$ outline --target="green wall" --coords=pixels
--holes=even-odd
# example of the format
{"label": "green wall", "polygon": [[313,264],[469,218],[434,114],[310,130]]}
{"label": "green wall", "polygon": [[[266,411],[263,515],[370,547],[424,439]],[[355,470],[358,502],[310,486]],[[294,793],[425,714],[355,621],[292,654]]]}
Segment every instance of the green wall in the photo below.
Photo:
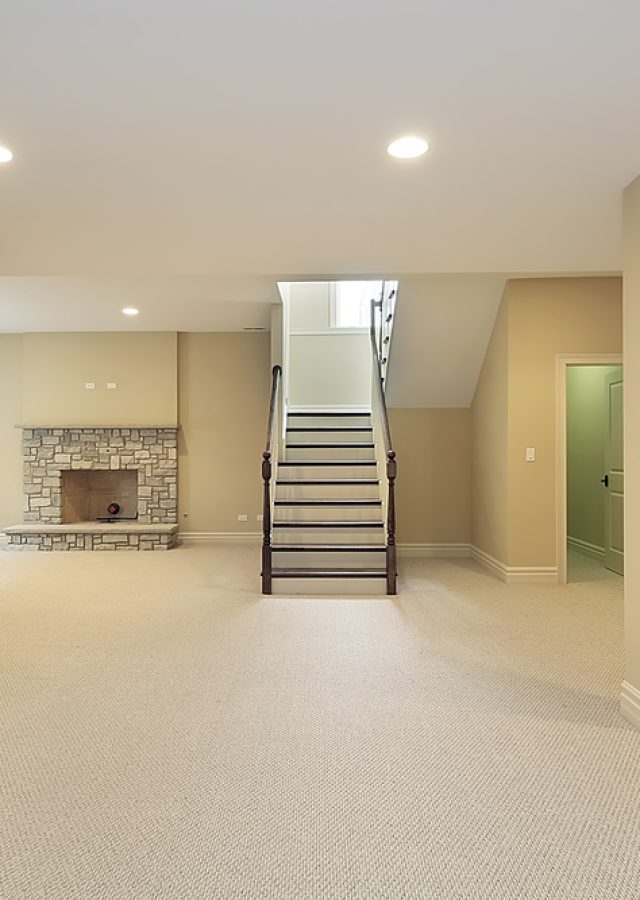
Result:
{"label": "green wall", "polygon": [[605,442],[607,419],[607,404],[605,379],[608,374],[620,371],[620,367],[600,366],[569,366],[567,374],[567,490],[568,536],[600,549],[604,548],[605,489],[599,482],[605,472]]}

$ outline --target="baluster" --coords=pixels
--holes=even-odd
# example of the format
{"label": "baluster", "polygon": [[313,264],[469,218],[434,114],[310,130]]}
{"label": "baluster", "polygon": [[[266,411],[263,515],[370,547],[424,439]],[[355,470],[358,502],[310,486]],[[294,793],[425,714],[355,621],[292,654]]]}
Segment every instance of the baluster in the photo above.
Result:
{"label": "baluster", "polygon": [[387,454],[388,503],[387,516],[387,546],[386,550],[387,588],[387,594],[396,595],[397,563],[397,554],[395,536],[395,481],[397,472],[396,453],[391,449]]}
{"label": "baluster", "polygon": [[271,453],[266,450],[263,454],[262,468],[263,488],[263,534],[262,557],[262,594],[272,594],[272,559],[271,536],[271,506],[270,497],[272,470]]}

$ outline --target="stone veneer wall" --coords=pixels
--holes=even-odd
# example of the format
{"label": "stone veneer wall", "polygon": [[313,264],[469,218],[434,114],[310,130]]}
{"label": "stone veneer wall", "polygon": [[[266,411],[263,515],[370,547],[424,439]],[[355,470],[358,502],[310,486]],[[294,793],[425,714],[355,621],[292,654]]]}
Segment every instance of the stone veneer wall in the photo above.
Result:
{"label": "stone veneer wall", "polygon": [[23,428],[23,462],[24,522],[54,525],[62,523],[62,471],[95,469],[110,470],[128,469],[138,471],[138,524],[177,524],[177,427],[115,428],[67,427],[63,428]]}

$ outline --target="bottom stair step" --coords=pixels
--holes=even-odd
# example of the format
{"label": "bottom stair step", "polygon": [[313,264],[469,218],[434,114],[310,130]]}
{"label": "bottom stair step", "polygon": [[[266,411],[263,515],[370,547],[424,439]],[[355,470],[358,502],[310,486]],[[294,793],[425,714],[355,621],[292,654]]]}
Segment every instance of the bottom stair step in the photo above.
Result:
{"label": "bottom stair step", "polygon": [[273,565],[281,569],[359,569],[363,567],[377,568],[385,564],[386,547],[377,543],[366,544],[340,543],[306,543],[295,543],[272,544]]}
{"label": "bottom stair step", "polygon": [[386,569],[349,568],[351,569],[329,568],[300,568],[280,569],[274,568],[272,571],[273,578],[358,578],[386,578]]}

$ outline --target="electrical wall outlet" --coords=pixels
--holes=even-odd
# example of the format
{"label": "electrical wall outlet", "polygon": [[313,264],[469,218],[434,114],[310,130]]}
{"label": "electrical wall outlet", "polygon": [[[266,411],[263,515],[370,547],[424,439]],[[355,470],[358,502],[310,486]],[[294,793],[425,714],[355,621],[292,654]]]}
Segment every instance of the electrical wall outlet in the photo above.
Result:
{"label": "electrical wall outlet", "polygon": [[86,390],[95,390],[95,386],[96,386],[94,382],[88,382],[84,385]]}
{"label": "electrical wall outlet", "polygon": [[106,388],[109,390],[113,390],[117,389],[117,383],[113,382],[110,382],[106,383]]}
{"label": "electrical wall outlet", "polygon": [[247,522],[249,517],[245,514],[238,514],[237,519],[240,522]]}
{"label": "electrical wall outlet", "polygon": [[259,522],[262,522],[263,520],[263,514],[257,514],[256,516],[256,520]]}

